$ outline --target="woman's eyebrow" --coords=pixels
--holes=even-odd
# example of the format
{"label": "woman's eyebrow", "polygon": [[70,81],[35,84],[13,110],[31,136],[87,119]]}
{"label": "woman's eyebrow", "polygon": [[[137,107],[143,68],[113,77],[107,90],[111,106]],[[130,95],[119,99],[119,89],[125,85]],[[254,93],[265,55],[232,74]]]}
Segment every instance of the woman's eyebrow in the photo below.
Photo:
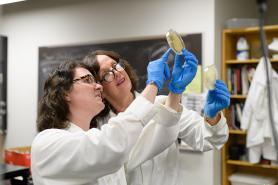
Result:
{"label": "woman's eyebrow", "polygon": [[112,64],[111,62],[111,67],[108,69],[106,69],[100,70],[100,74],[103,74],[108,72],[112,70],[110,69],[113,68],[117,63],[118,62],[113,62]]}

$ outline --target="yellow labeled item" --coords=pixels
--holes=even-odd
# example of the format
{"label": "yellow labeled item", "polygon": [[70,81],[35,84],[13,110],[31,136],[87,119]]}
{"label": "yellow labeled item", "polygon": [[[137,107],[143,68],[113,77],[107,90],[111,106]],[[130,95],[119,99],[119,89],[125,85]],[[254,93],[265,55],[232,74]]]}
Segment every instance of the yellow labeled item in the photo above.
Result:
{"label": "yellow labeled item", "polygon": [[215,65],[211,65],[207,67],[204,70],[204,84],[207,89],[211,90],[215,88],[215,81],[216,81],[218,77],[218,73],[216,68]]}
{"label": "yellow labeled item", "polygon": [[185,48],[184,42],[183,41],[180,35],[175,31],[171,29],[166,33],[166,37],[168,44],[172,49],[175,53],[180,54],[182,53],[182,49]]}

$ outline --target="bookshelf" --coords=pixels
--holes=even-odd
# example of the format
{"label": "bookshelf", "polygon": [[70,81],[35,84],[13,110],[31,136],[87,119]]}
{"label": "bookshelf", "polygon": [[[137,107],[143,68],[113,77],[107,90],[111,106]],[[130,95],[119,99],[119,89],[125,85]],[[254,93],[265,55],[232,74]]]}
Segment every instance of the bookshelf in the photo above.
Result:
{"label": "bookshelf", "polygon": [[232,134],[235,135],[246,135],[247,134],[246,131],[239,130],[235,130],[231,129],[230,128],[229,133],[231,136]]}
{"label": "bookshelf", "polygon": [[[259,63],[259,59],[251,59],[242,61],[234,60],[226,60],[226,64],[230,65],[237,64],[257,64]],[[278,63],[278,59],[271,59],[269,60],[273,63]]]}
{"label": "bookshelf", "polygon": [[253,164],[245,161],[233,160],[227,160],[227,164],[234,165],[242,166],[253,167],[265,169],[271,169],[278,170],[278,167],[276,166],[267,165],[261,164]]}
{"label": "bookshelf", "polygon": [[246,99],[247,96],[245,95],[231,95],[231,99]]}
{"label": "bookshelf", "polygon": [[[225,113],[228,123],[230,126],[232,121],[235,126],[235,119],[228,119],[234,114],[235,114],[232,108],[237,106],[236,104],[244,105],[247,95],[246,91],[243,95],[243,89],[238,90],[238,87],[231,83],[231,70],[232,74],[239,73],[242,81],[241,71],[245,68],[255,69],[260,59],[260,52],[259,27],[250,27],[252,28],[236,29],[227,29],[223,30],[222,35],[222,78],[228,85],[231,92],[231,104],[230,108],[226,109]],[[237,129],[230,129],[229,134],[229,139],[222,149],[221,153],[222,159],[222,185],[231,185],[228,179],[230,175],[236,172],[247,172],[260,175],[266,175],[274,177],[277,177],[278,173],[278,166],[271,165],[265,164],[252,164],[247,161],[241,160],[234,160],[230,159],[229,152],[229,147],[235,144],[246,145],[246,140],[247,132]],[[236,46],[238,39],[243,35],[247,40],[250,49],[249,57],[250,59],[242,61],[236,60]],[[278,25],[271,26],[265,26],[264,29],[266,31],[267,41],[268,44],[271,43],[274,37],[278,37]],[[277,71],[278,67],[278,59],[270,58],[271,63],[273,68]],[[250,85],[251,80],[247,83]],[[236,107],[240,109],[240,106]],[[237,70],[241,72],[235,71]]]}

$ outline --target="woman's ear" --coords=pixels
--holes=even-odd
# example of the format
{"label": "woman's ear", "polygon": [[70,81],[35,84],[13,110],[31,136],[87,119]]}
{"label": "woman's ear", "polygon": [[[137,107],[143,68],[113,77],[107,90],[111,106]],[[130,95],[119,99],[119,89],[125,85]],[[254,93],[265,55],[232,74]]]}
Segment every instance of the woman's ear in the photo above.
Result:
{"label": "woman's ear", "polygon": [[67,102],[70,102],[71,100],[70,94],[68,92],[64,92],[64,97]]}

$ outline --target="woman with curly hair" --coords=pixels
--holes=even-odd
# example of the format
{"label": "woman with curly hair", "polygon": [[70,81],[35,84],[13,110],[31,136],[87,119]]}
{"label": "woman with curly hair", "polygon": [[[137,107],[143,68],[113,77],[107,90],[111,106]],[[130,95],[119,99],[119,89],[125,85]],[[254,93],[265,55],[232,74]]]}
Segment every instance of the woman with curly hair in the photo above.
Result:
{"label": "woman with curly hair", "polygon": [[[158,90],[156,86],[152,84],[147,85],[142,94],[131,103],[126,110],[109,120],[106,124],[99,128],[92,128],[91,122],[94,117],[103,110],[104,106],[102,95],[103,91],[103,87],[98,82],[89,70],[88,66],[81,62],[75,61],[69,61],[61,64],[48,78],[45,83],[44,90],[44,95],[41,100],[39,107],[37,126],[39,132],[32,143],[31,160],[31,167],[34,184],[39,185],[71,185],[114,184],[125,185],[126,181],[125,177],[119,176],[114,176],[110,182],[98,180],[102,177],[123,169],[123,165],[128,161],[131,149],[137,140],[144,127],[149,128],[144,132],[148,135],[156,135],[156,127],[152,121],[155,114],[161,117],[165,117],[166,123],[170,120],[172,123],[165,126],[160,122],[163,127],[162,132],[166,133],[170,130],[169,137],[177,137],[172,134],[171,129],[176,129],[180,114],[174,111],[169,107],[162,105],[154,105],[153,103]],[[155,64],[149,63],[149,79],[155,82],[164,77],[164,72]]]}

